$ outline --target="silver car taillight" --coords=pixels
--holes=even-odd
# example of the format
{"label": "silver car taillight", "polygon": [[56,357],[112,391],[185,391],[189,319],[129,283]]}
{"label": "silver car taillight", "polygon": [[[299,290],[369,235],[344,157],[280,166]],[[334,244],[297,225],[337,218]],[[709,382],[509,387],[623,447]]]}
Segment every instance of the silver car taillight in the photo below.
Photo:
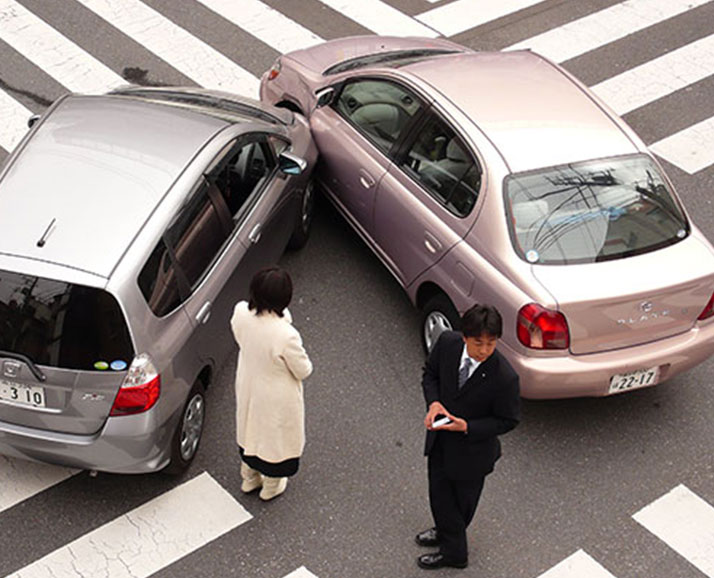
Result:
{"label": "silver car taillight", "polygon": [[160,396],[161,383],[160,376],[150,356],[144,353],[135,357],[130,366],[114,401],[110,414],[112,416],[130,415],[146,411],[154,405]]}

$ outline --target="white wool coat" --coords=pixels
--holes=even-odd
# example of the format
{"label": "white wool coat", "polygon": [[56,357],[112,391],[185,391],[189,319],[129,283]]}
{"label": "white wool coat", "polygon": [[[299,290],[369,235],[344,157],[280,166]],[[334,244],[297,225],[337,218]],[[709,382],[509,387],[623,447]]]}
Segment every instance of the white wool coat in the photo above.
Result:
{"label": "white wool coat", "polygon": [[237,421],[237,443],[243,448],[246,455],[258,457],[267,462],[276,463],[302,455],[305,441],[303,381],[312,373],[312,364],[303,346],[300,334],[291,324],[292,318],[287,308],[281,317],[267,310],[258,315],[249,309],[247,301],[241,301],[235,307],[231,322],[233,334],[240,349],[235,380]]}

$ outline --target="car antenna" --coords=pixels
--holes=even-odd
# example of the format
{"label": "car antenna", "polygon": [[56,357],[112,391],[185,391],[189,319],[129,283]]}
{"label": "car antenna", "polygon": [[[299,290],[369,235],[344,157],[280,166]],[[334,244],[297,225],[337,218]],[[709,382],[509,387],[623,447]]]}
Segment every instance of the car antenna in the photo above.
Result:
{"label": "car antenna", "polygon": [[37,246],[41,248],[45,245],[47,239],[56,221],[56,218],[53,218],[52,220],[45,231],[42,236],[37,242]]}

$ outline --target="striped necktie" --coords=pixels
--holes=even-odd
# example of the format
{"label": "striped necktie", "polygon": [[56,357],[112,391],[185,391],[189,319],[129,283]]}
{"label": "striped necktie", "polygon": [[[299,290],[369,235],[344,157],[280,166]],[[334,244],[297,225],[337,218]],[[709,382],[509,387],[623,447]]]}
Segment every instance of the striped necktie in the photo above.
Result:
{"label": "striped necktie", "polygon": [[460,390],[468,379],[471,366],[471,359],[467,357],[464,361],[459,371],[458,380],[458,386]]}

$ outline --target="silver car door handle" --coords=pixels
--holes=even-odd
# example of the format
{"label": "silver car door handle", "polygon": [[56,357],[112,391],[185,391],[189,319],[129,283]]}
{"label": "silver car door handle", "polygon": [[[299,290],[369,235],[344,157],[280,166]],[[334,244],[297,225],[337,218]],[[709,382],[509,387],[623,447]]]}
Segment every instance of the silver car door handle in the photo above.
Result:
{"label": "silver car door handle", "polygon": [[428,233],[425,233],[425,237],[424,244],[427,249],[430,253],[435,254],[441,250],[441,245],[433,236]]}
{"label": "silver car door handle", "polygon": [[361,169],[359,179],[360,183],[364,188],[368,189],[374,186],[375,182],[371,175],[365,171]]}
{"label": "silver car door handle", "polygon": [[260,240],[262,232],[261,231],[262,225],[259,223],[254,226],[254,227],[249,234],[248,237],[251,243],[256,244]]}
{"label": "silver car door handle", "polygon": [[196,319],[198,323],[205,324],[209,320],[211,313],[212,303],[209,301],[205,302],[196,315]]}

